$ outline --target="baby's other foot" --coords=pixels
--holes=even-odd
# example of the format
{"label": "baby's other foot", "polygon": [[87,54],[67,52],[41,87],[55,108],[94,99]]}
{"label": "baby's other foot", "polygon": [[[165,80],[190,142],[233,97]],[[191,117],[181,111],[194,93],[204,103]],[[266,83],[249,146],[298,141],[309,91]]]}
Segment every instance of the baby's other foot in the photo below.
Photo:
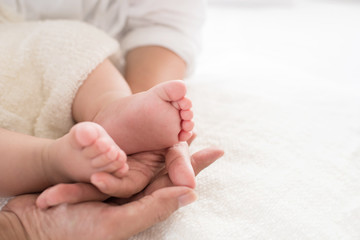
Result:
{"label": "baby's other foot", "polygon": [[96,122],[103,126],[104,128],[119,146],[128,154],[145,151],[161,149],[172,146],[180,141],[186,141],[191,137],[194,124],[192,121],[193,113],[191,109],[192,103],[186,96],[186,87],[183,81],[179,80],[174,80],[163,83],[156,86],[147,91],[129,96],[129,97],[115,99],[98,113],[94,120]]}
{"label": "baby's other foot", "polygon": [[91,175],[98,172],[105,172],[120,175],[126,172],[128,168],[126,161],[126,155],[116,144],[103,128],[98,124],[90,122],[83,122],[75,125],[68,134],[56,140],[48,147],[47,154],[48,158],[52,165],[50,165],[55,173],[53,177],[53,183],[80,182],[90,182]]}

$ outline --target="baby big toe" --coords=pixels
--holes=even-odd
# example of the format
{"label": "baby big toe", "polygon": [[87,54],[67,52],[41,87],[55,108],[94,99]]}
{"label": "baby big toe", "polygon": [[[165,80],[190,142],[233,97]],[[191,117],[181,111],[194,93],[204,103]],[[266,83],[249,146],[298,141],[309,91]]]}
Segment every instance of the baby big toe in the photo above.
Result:
{"label": "baby big toe", "polygon": [[158,96],[160,96],[163,100],[168,101],[177,101],[185,96],[186,92],[186,88],[185,83],[181,80],[171,80],[173,81],[169,81],[159,84],[152,89],[157,92]]}
{"label": "baby big toe", "polygon": [[99,135],[98,128],[97,130],[98,125],[94,123],[87,122],[83,122],[78,124],[73,127],[72,131],[74,131],[75,138],[78,144],[80,144],[81,147],[85,147],[89,146],[93,143],[95,142]]}

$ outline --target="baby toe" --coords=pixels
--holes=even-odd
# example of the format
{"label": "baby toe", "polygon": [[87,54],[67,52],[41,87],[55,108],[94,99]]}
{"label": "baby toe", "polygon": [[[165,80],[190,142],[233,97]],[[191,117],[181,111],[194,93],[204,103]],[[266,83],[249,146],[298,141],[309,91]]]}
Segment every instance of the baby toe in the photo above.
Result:
{"label": "baby toe", "polygon": [[75,140],[81,147],[86,147],[92,145],[96,140],[99,136],[99,130],[97,129],[101,126],[99,126],[95,123],[87,122],[83,122],[77,124],[72,128],[70,132],[72,132]]}
{"label": "baby toe", "polygon": [[181,108],[178,102],[176,101],[172,102],[171,101],[172,106],[178,110],[181,110]]}
{"label": "baby toe", "polygon": [[108,137],[102,137],[97,140],[95,144],[96,148],[99,152],[104,153],[109,152],[112,147],[114,144],[112,139]]}
{"label": "baby toe", "polygon": [[193,131],[194,126],[194,122],[192,121],[188,121],[186,120],[181,122],[181,127],[183,131],[190,132],[192,129]]}
{"label": "baby toe", "polygon": [[193,118],[193,114],[192,110],[182,110],[180,111],[180,115],[182,119],[183,120],[191,120]]}
{"label": "baby toe", "polygon": [[105,172],[112,173],[116,172],[124,166],[124,162],[117,161],[113,161],[111,162],[107,165],[104,167],[100,169],[100,171]]}
{"label": "baby toe", "polygon": [[192,132],[184,131],[183,130],[179,133],[178,137],[180,142],[181,141],[186,141],[190,139],[192,135]]}
{"label": "baby toe", "polygon": [[106,152],[96,157],[92,160],[92,167],[97,168],[101,168],[110,163],[116,160],[119,154],[119,153],[115,146],[111,146],[109,150]]}
{"label": "baby toe", "polygon": [[124,177],[127,172],[128,172],[129,168],[128,164],[125,163],[123,166],[113,173],[114,176],[119,177]]}
{"label": "baby toe", "polygon": [[112,161],[116,160],[118,158],[119,152],[119,148],[115,146],[111,146],[107,153],[106,154],[107,158],[111,160]]}
{"label": "baby toe", "polygon": [[99,170],[108,172],[112,172],[116,171],[124,165],[126,161],[126,156],[125,154],[119,147],[115,146],[111,146],[109,150],[105,153],[104,153],[97,157],[92,160],[92,167],[96,168],[100,168]]}
{"label": "baby toe", "polygon": [[107,165],[111,162],[112,162],[112,160],[108,158],[106,154],[103,154],[95,158],[91,161],[91,166],[94,168],[102,168]]}
{"label": "baby toe", "polygon": [[105,152],[107,152],[110,148],[112,144],[112,143],[111,139],[102,137],[102,138],[97,139],[92,145],[87,147],[82,150],[82,153],[85,157],[90,158],[94,158]]}
{"label": "baby toe", "polygon": [[191,109],[192,105],[192,101],[189,98],[185,97],[181,99],[182,100],[177,101],[178,106],[179,104],[180,109],[184,110],[188,110]]}

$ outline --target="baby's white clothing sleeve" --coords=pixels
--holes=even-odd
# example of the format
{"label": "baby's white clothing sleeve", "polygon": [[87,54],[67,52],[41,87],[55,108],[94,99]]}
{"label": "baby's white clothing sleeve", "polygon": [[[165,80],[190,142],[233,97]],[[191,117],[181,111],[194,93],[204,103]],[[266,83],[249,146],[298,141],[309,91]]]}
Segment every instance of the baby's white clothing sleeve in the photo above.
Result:
{"label": "baby's white clothing sleeve", "polygon": [[201,34],[201,28],[205,19],[205,0],[129,0],[127,12],[127,21],[120,38],[120,44],[124,55],[130,50],[142,46],[155,45],[165,47],[179,55],[187,64],[187,74],[193,72],[196,56],[200,50]]}
{"label": "baby's white clothing sleeve", "polygon": [[[182,58],[187,63],[187,76],[193,71],[196,57],[200,50],[201,35],[201,31],[205,18],[206,0],[70,0],[54,0],[50,1],[44,0],[29,1],[25,0],[0,0],[0,4],[4,4],[24,16],[26,20],[62,19],[83,20],[101,29],[120,42],[123,57],[128,51],[137,47],[153,45],[164,47],[174,52]],[[115,65],[120,66],[119,61]]]}

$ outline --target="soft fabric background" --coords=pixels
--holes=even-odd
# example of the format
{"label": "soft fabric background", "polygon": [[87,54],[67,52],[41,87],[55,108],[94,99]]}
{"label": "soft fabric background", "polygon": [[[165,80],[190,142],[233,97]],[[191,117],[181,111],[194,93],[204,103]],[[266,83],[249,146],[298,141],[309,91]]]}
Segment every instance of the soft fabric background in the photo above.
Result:
{"label": "soft fabric background", "polygon": [[197,73],[188,81],[189,93],[194,101],[198,138],[190,150],[195,151],[211,145],[223,147],[227,154],[199,175],[197,190],[199,197],[197,202],[178,211],[167,220],[137,235],[132,239],[252,239],[337,239],[360,240],[360,64],[360,7],[358,1],[314,1],[259,0],[213,1],[209,11],[209,20],[205,29],[204,50]]}
{"label": "soft fabric background", "polygon": [[220,146],[225,149],[226,155],[198,176],[197,192],[200,198],[197,202],[180,210],[167,220],[138,235],[132,239],[318,239],[341,239],[360,240],[360,29],[360,6],[358,1],[259,1],[218,1],[211,2],[204,40],[204,51],[199,63],[197,74],[188,83],[190,94],[194,102],[197,129],[199,136],[191,149],[195,151],[209,145]]}

